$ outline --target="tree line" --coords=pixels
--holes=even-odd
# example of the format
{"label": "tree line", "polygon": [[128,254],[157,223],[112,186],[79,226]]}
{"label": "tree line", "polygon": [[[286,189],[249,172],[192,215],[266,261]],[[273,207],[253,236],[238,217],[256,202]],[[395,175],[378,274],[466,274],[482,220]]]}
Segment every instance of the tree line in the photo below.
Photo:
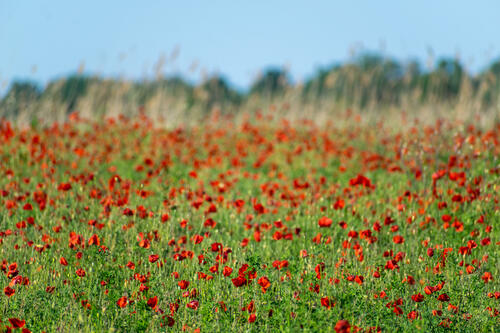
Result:
{"label": "tree line", "polygon": [[371,53],[365,53],[348,62],[321,68],[307,80],[301,83],[293,82],[289,73],[284,68],[268,68],[245,92],[237,91],[224,76],[213,76],[199,84],[192,84],[180,77],[164,77],[153,80],[134,81],[134,82],[77,74],[49,82],[44,88],[32,81],[14,81],[0,102],[0,116],[12,117],[27,109],[36,110],[38,105],[50,102],[53,107],[59,107],[67,114],[78,109],[84,101],[91,104],[96,112],[106,112],[110,99],[114,99],[130,108],[146,107],[167,101],[186,111],[193,109],[209,111],[216,107],[226,112],[231,112],[251,100],[270,102],[282,100],[288,96],[293,96],[294,100],[306,104],[337,102],[362,108],[372,105],[384,106],[389,105],[396,106],[425,103],[459,103],[465,101],[472,101],[481,108],[500,107],[500,59],[492,63],[480,73],[471,75],[459,60],[450,58],[439,59],[431,69],[426,69],[417,61],[403,63],[394,59]]}

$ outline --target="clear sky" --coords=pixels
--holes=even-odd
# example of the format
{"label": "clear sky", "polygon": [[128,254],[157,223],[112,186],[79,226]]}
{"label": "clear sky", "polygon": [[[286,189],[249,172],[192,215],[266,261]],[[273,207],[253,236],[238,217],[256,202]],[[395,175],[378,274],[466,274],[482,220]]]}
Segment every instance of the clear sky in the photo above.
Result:
{"label": "clear sky", "polygon": [[48,1],[0,0],[0,87],[13,80],[30,78],[41,82],[73,72],[83,63],[85,72],[89,73],[138,79],[154,76],[154,67],[161,55],[165,56],[164,73],[180,73],[195,81],[203,77],[203,73],[222,73],[237,87],[244,88],[254,79],[261,69],[271,66],[287,66],[296,80],[307,78],[319,67],[349,59],[349,49],[377,50],[401,60],[418,59],[425,63],[431,49],[435,57],[459,55],[463,62],[473,71],[478,71],[500,55],[500,1],[425,0],[417,1],[390,0],[308,1],[282,1],[274,0],[256,1],[218,0],[134,1],[91,0],[83,1],[55,0]]}

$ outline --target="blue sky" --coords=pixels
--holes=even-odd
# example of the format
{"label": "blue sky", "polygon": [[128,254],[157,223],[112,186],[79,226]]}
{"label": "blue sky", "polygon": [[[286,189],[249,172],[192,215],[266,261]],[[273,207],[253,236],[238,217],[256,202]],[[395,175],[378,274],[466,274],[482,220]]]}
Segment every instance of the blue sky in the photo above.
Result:
{"label": "blue sky", "polygon": [[258,75],[259,71],[270,66],[287,66],[296,80],[307,78],[319,67],[349,59],[349,49],[360,49],[378,51],[401,60],[418,59],[425,64],[430,48],[436,57],[458,55],[471,71],[478,71],[500,55],[500,20],[500,1],[450,1],[446,0],[394,1],[290,1],[216,1],[160,1],[156,0],[142,1],[80,1],[56,0],[48,1],[0,0],[0,87],[13,80],[30,78],[42,82],[76,71],[81,63],[85,63],[85,72],[89,73],[138,79],[154,76],[154,67],[162,53],[165,57],[164,73],[180,73],[194,81],[200,80],[204,74],[222,73],[237,87],[244,88]]}

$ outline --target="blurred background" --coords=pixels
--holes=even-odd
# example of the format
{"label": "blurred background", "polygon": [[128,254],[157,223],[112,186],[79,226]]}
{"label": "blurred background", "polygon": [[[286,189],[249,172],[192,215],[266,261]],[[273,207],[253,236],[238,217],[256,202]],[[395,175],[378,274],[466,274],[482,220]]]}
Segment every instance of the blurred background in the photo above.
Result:
{"label": "blurred background", "polygon": [[75,110],[85,117],[115,116],[121,114],[133,116],[142,111],[152,117],[181,122],[198,120],[213,112],[229,115],[269,108],[284,110],[299,117],[321,114],[325,116],[350,108],[365,112],[383,112],[390,109],[412,112],[428,111],[498,114],[500,107],[500,23],[500,1],[421,1],[417,2],[387,1],[258,1],[246,2],[224,1],[97,1],[75,2],[54,0],[49,2],[0,0],[0,117],[24,123],[62,121]]}

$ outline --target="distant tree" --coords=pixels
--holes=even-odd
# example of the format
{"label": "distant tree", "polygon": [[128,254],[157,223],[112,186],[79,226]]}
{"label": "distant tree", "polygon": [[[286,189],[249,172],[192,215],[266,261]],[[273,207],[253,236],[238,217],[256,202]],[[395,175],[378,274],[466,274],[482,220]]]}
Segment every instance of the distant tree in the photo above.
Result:
{"label": "distant tree", "polygon": [[[500,101],[500,58],[494,62],[480,74],[473,76],[467,73],[459,60],[450,58],[439,59],[432,70],[423,69],[418,61],[414,61],[404,64],[393,59],[374,53],[363,53],[351,61],[321,68],[304,83],[301,90],[302,102],[323,105],[332,101],[342,106],[357,106],[361,108],[377,105],[401,105],[408,102],[436,103],[447,102],[456,102],[473,98],[485,109],[492,106],[497,107]],[[122,103],[131,109],[148,104],[160,107],[160,103],[170,103],[176,107],[180,106],[187,110],[195,109],[208,110],[218,107],[224,110],[233,110],[253,96],[271,101],[283,96],[292,85],[289,73],[282,68],[275,67],[266,69],[261,76],[254,81],[247,94],[239,94],[223,76],[214,76],[199,84],[191,84],[179,76],[166,78],[160,77],[153,81],[125,82],[109,79],[102,79],[76,74],[48,83],[43,92],[35,82],[19,81],[12,83],[4,98],[0,102],[0,116],[16,116],[22,110],[30,112],[39,109],[36,104],[45,101],[55,101],[54,105],[66,104],[68,112],[72,112],[83,98],[88,98],[91,103],[92,112],[98,114],[107,107],[109,98]]]}
{"label": "distant tree", "polygon": [[92,79],[86,76],[78,74],[75,74],[63,79],[51,82],[45,90],[43,95],[48,98],[55,98],[66,104],[68,113],[73,111],[79,99],[80,99],[86,95],[88,87],[92,81],[100,81],[97,79]]}
{"label": "distant tree", "polygon": [[495,77],[500,78],[500,59],[498,59],[490,65],[489,69],[487,71],[495,76]]}
{"label": "distant tree", "polygon": [[17,81],[13,82],[4,99],[13,98],[19,100],[26,99],[31,100],[36,99],[40,97],[41,91],[39,87],[35,82],[29,81]]}
{"label": "distant tree", "polygon": [[168,78],[163,78],[158,80],[152,81],[139,82],[135,83],[128,93],[126,98],[130,98],[141,106],[145,105],[152,97],[160,91],[164,94],[169,96],[173,96],[181,98],[185,97],[187,98],[192,95],[193,87],[179,76],[176,76]]}
{"label": "distant tree", "polygon": [[283,94],[286,89],[290,84],[290,80],[289,75],[285,70],[281,69],[272,68],[267,70],[264,74],[253,83],[250,89],[250,94],[258,94],[269,98],[273,98],[278,95]]}
{"label": "distant tree", "polygon": [[500,102],[500,58],[491,64],[488,69],[481,73],[478,79],[481,83],[477,85],[479,86],[479,97],[483,105],[486,106],[494,104]]}
{"label": "distant tree", "polygon": [[14,81],[11,85],[7,93],[1,101],[0,104],[4,114],[17,115],[21,109],[25,108],[28,105],[36,102],[40,98],[41,92],[40,88],[36,83],[29,81]]}
{"label": "distant tree", "polygon": [[355,58],[353,62],[321,69],[310,79],[305,83],[303,93],[305,100],[309,101],[320,100],[325,98],[344,101],[350,104],[354,103],[364,107],[368,102],[387,103],[398,103],[400,94],[403,89],[402,81],[405,73],[403,67],[397,61],[371,53],[367,53]]}
{"label": "distant tree", "polygon": [[303,87],[302,91],[302,95],[305,101],[313,100],[317,100],[323,96],[327,87],[327,80],[330,73],[332,69],[320,68],[314,76],[306,81]]}
{"label": "distant tree", "polygon": [[403,67],[396,61],[376,54],[368,53],[360,56],[355,62],[355,66],[357,66],[360,72],[357,79],[366,83],[361,86],[361,91],[360,102],[362,107],[369,102],[373,102],[386,104],[399,102],[399,95],[402,88],[402,81],[404,74]]}
{"label": "distant tree", "polygon": [[241,96],[236,90],[232,89],[227,81],[224,77],[220,76],[214,76],[205,81],[200,87],[200,88],[203,93],[203,103],[206,109],[209,110],[216,106],[220,107],[231,106],[235,106],[240,104],[242,100]]}
{"label": "distant tree", "polygon": [[438,73],[443,76],[444,80],[443,85],[445,96],[450,97],[457,96],[460,91],[462,81],[462,77],[464,73],[463,67],[457,59],[441,59],[438,64]]}
{"label": "distant tree", "polygon": [[439,60],[435,69],[429,73],[426,73],[421,76],[419,86],[423,93],[422,95],[422,99],[426,99],[431,98],[435,100],[449,100],[457,97],[460,91],[462,80],[462,75],[465,73],[462,66],[457,59],[445,59],[447,58]]}

